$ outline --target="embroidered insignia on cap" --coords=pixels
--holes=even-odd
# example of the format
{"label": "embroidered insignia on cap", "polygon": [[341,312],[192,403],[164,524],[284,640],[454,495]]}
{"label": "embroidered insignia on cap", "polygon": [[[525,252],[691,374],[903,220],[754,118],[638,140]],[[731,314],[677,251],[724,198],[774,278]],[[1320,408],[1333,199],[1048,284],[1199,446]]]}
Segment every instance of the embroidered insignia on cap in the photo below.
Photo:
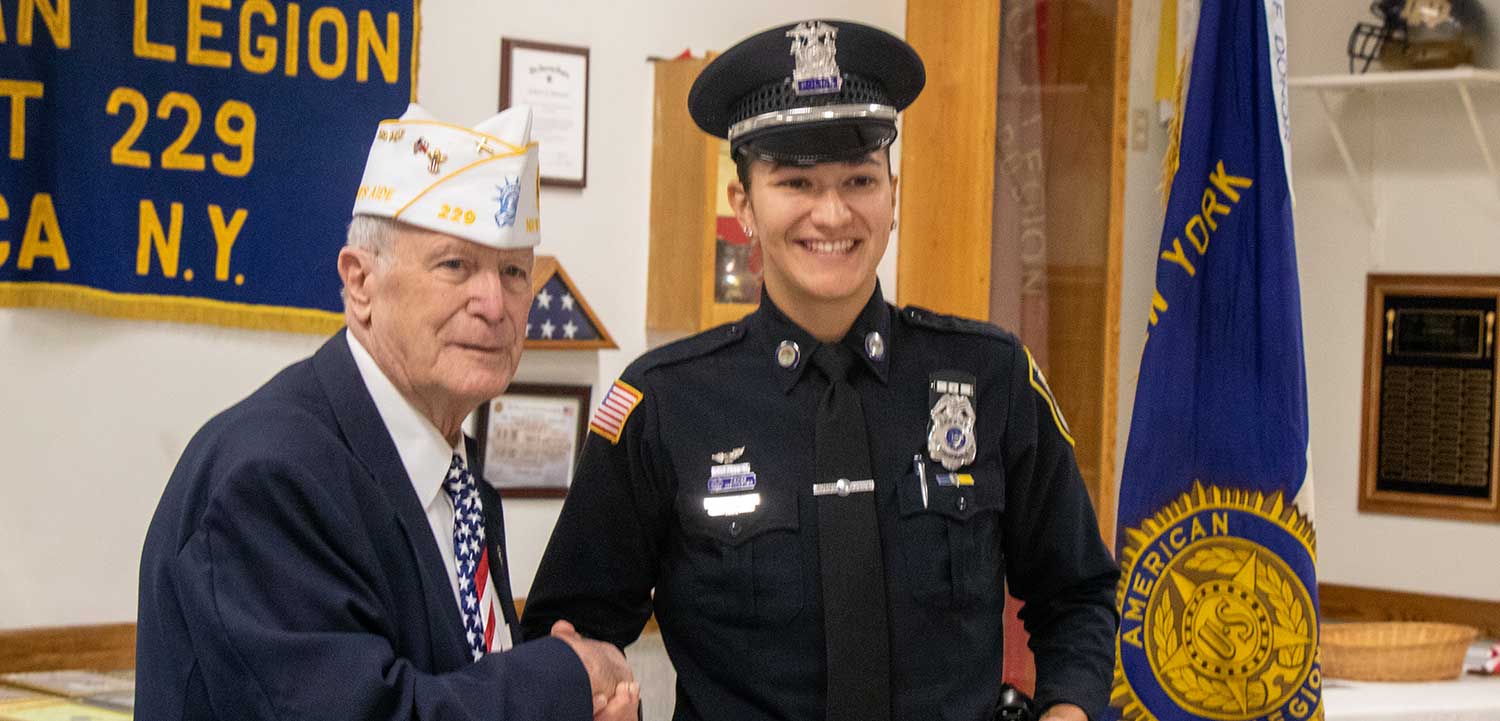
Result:
{"label": "embroidered insignia on cap", "polygon": [[1029,366],[1030,384],[1043,398],[1047,403],[1053,418],[1060,432],[1070,445],[1076,445],[1066,421],[1050,389],[1042,372],[1028,348],[1025,348]]}
{"label": "embroidered insignia on cap", "polygon": [[503,185],[497,186],[498,196],[494,199],[500,204],[493,218],[499,228],[508,228],[514,225],[518,208],[520,188],[519,178],[515,176],[508,176]]}
{"label": "embroidered insignia on cap", "polygon": [[526,105],[512,106],[471,128],[445,123],[413,103],[399,119],[384,120],[377,127],[351,214],[386,218],[494,248],[533,248],[541,241],[537,182],[539,178],[539,146],[531,139],[532,109]]}
{"label": "embroidered insignia on cap", "polygon": [[836,60],[836,39],[838,28],[819,21],[802,22],[785,34],[792,39],[791,52],[795,57],[795,66],[792,78],[796,95],[818,95],[836,93],[842,89],[842,74]]}
{"label": "embroidered insignia on cap", "polygon": [[622,433],[626,421],[643,397],[643,393],[621,380],[617,380],[606,393],[590,422],[590,430],[609,441],[611,445],[617,444]]}

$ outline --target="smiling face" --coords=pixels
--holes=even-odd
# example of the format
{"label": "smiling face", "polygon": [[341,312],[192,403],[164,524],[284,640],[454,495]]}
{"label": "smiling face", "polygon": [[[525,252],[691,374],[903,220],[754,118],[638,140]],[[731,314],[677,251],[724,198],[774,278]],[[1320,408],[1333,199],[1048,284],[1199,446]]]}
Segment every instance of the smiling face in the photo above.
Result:
{"label": "smiling face", "polygon": [[447,235],[398,224],[395,238],[379,256],[367,249],[347,247],[340,254],[340,270],[346,286],[346,312],[352,329],[399,391],[433,418],[441,430],[446,426],[445,415],[462,414],[482,402],[499,395],[509,383],[519,361],[532,294],[531,279],[534,252],[530,249],[496,249]]}
{"label": "smiling face", "polygon": [[850,162],[831,162],[808,166],[784,165],[756,159],[748,168],[749,190],[738,182],[730,183],[729,198],[742,225],[754,229],[754,240],[761,244],[765,267],[764,283],[779,306],[794,317],[823,308],[863,307],[876,284],[876,269],[888,245],[894,215],[895,180],[891,175],[887,153],[882,149]]}

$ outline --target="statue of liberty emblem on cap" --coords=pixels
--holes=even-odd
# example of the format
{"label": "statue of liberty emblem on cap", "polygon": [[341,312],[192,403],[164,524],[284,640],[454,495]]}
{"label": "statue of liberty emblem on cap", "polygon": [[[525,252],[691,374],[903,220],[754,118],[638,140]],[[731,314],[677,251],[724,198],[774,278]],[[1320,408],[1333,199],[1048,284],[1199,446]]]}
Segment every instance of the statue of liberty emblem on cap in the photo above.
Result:
{"label": "statue of liberty emblem on cap", "polygon": [[499,207],[494,216],[494,220],[499,228],[508,228],[514,225],[518,208],[520,191],[519,176],[507,176],[503,185],[497,186],[499,196],[494,199],[499,203]]}
{"label": "statue of liberty emblem on cap", "polygon": [[842,75],[836,60],[836,38],[839,28],[819,21],[809,21],[801,23],[786,32],[786,36],[793,39],[790,51],[795,57],[795,66],[792,78],[796,95],[815,95],[837,93],[842,89]]}

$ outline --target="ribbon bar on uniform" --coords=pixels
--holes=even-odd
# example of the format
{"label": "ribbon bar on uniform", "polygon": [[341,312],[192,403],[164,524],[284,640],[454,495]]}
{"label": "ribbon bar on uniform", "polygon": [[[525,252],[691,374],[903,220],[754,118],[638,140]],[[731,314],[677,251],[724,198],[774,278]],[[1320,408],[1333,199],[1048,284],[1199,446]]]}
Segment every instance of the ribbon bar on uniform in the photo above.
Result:
{"label": "ribbon bar on uniform", "polygon": [[813,496],[837,495],[842,497],[854,493],[873,492],[875,487],[873,479],[854,481],[845,478],[841,478],[834,482],[820,483],[813,484]]}

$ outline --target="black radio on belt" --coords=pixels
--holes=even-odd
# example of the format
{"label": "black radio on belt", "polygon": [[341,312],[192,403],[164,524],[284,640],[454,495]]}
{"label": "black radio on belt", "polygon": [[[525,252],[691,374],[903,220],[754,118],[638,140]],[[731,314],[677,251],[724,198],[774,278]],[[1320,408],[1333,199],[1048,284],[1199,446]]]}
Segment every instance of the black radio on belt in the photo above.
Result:
{"label": "black radio on belt", "polygon": [[1001,692],[994,714],[994,721],[1033,721],[1036,717],[1033,701],[1024,693],[1007,683],[1002,685]]}

